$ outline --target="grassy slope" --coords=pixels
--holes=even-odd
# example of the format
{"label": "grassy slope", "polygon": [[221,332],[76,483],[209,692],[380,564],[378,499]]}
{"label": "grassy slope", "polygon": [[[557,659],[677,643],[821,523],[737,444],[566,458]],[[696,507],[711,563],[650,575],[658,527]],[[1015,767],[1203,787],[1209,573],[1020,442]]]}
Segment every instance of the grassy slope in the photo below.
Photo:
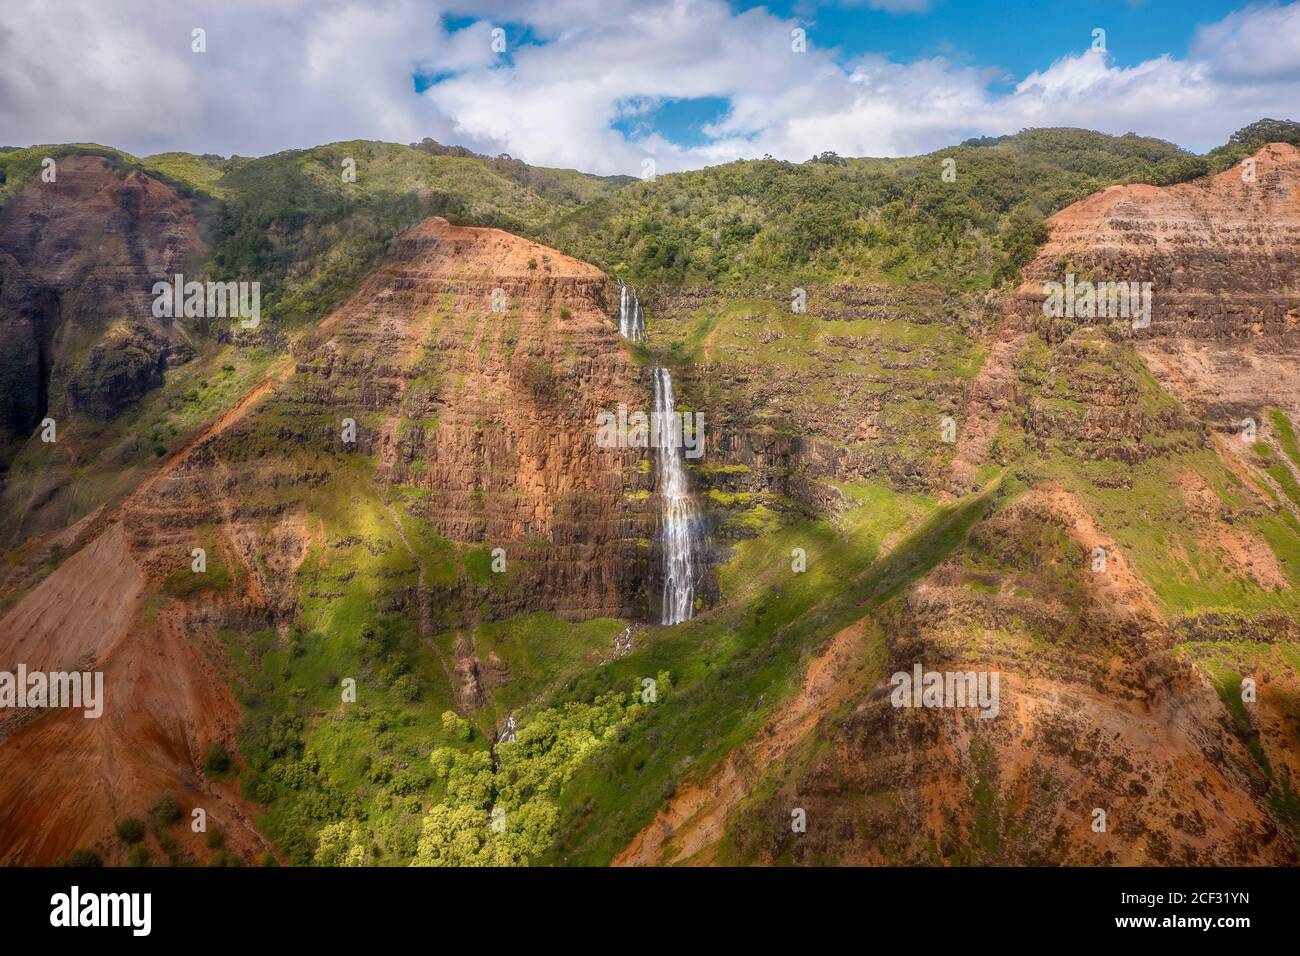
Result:
{"label": "grassy slope", "polygon": [[[795,688],[802,665],[825,640],[937,564],[963,537],[988,505],[984,496],[942,507],[926,499],[898,495],[879,485],[862,485],[849,490],[857,501],[839,528],[823,520],[798,522],[741,546],[724,571],[724,591],[733,597],[727,604],[657,636],[645,651],[623,659],[577,684],[575,693],[592,695],[605,685],[665,671],[673,675],[673,688],[634,731],[625,746],[603,752],[580,769],[562,799],[564,814],[553,858],[568,863],[605,863],[622,848],[684,780],[695,778],[750,736]],[[791,572],[790,551],[801,546],[808,554],[808,571],[801,575]],[[881,547],[889,539],[893,549],[882,556]]]}

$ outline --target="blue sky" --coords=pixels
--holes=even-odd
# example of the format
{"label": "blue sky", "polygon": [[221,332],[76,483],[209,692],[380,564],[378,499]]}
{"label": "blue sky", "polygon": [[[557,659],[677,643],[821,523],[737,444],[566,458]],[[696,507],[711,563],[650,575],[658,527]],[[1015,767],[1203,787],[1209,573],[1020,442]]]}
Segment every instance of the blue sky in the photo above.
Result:
{"label": "blue sky", "polygon": [[809,23],[817,34],[835,38],[831,44],[853,53],[871,50],[904,60],[941,55],[975,65],[1001,67],[1017,77],[1049,66],[1058,56],[1087,47],[1094,26],[1108,31],[1108,47],[1117,64],[1127,67],[1163,54],[1186,55],[1196,26],[1219,20],[1245,4],[1214,0],[976,0],[930,0],[924,12],[898,13],[872,9],[866,4],[796,2],[736,3],[735,9],[760,7]]}
{"label": "blue sky", "polygon": [[[1094,27],[1106,30],[1107,48],[1116,66],[1131,67],[1164,54],[1185,57],[1198,26],[1218,21],[1243,5],[1225,0],[1140,0],[1136,2],[1092,0],[932,0],[917,12],[892,12],[859,4],[794,2],[731,4],[738,11],[759,7],[803,24],[813,42],[833,47],[842,61],[872,51],[902,61],[941,56],[959,63],[997,70],[991,88],[1009,87],[1032,71],[1048,68],[1058,57],[1090,47]],[[616,125],[620,130],[645,130],[649,125],[677,144],[693,146],[706,140],[701,127],[725,114],[729,104],[725,97],[705,97],[697,100],[670,100],[654,111],[652,123],[627,121]]]}
{"label": "blue sky", "polygon": [[[1091,45],[1093,28],[1105,29],[1107,49],[1115,66],[1132,67],[1165,54],[1185,58],[1198,26],[1216,22],[1244,5],[1226,0],[919,0],[898,0],[902,10],[874,9],[866,2],[813,3],[808,0],[782,0],[778,2],[734,2],[729,5],[738,13],[753,9],[764,10],[805,27],[810,43],[830,48],[841,63],[865,53],[879,53],[899,62],[940,56],[957,63],[990,69],[990,88],[1008,88],[1034,70],[1046,69],[1062,55],[1081,52]],[[657,132],[673,143],[692,147],[708,140],[703,127],[725,115],[731,103],[725,96],[710,96],[690,99],[667,99],[648,108],[646,113],[621,117],[612,126],[629,136]],[[523,23],[492,21],[504,30],[509,44],[502,60],[510,64],[515,48],[552,42]],[[472,26],[483,17],[462,13],[444,15],[443,24],[452,33]],[[413,77],[418,92],[455,74],[421,74],[418,70]]]}
{"label": "blue sky", "polygon": [[[1300,96],[1300,3],[1209,0],[829,0],[773,0],[365,0],[184,0],[8,0],[0,27],[0,134],[9,145],[93,140],[143,154],[173,149],[247,155],[355,138],[410,142],[427,137],[485,152],[606,174],[678,170],[768,154],[800,162],[827,149],[846,155],[906,155],[934,151],[974,135],[999,135],[1032,126],[1062,125],[1157,136],[1201,152],[1221,143],[1237,128],[1262,117],[1295,118]],[[206,29],[206,52],[191,51],[191,30]],[[1106,30],[1105,51],[1091,50],[1093,29]],[[791,32],[806,30],[807,50],[795,50]]]}

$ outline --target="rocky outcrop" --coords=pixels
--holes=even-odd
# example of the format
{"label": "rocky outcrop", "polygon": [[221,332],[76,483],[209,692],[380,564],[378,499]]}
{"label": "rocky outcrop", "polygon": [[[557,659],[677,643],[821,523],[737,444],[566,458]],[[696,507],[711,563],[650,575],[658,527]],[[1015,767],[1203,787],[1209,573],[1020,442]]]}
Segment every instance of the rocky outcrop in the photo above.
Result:
{"label": "rocky outcrop", "polygon": [[[1300,338],[1300,149],[1285,143],[1262,147],[1247,162],[1208,179],[1166,187],[1141,184],[1109,187],[1053,215],[1048,221],[1049,239],[1025,270],[1015,306],[1024,320],[1057,339],[1080,324],[1093,324],[1085,318],[1043,317],[1044,283],[1061,282],[1072,272],[1077,282],[1151,283],[1151,325],[1134,329],[1136,338],[1182,338],[1247,339],[1258,336]],[[1114,315],[1096,320],[1099,325],[1122,317]]]}
{"label": "rocky outcrop", "polygon": [[70,411],[107,419],[159,383],[172,347],[183,340],[171,320],[152,317],[152,284],[183,269],[202,253],[197,214],[191,203],[169,186],[139,171],[124,171],[103,157],[70,155],[59,159],[55,182],[31,181],[0,210],[0,447],[10,447],[9,438],[28,436],[46,413]]}
{"label": "rocky outcrop", "polygon": [[169,355],[186,354],[141,323],[132,323],[112,327],[90,350],[83,362],[68,374],[66,385],[66,408],[72,414],[84,414],[100,420],[108,420],[149,390],[162,386]]}
{"label": "rocky outcrop", "polygon": [[424,514],[436,533],[452,541],[483,543],[531,570],[502,600],[498,612],[553,609],[578,617],[642,611],[631,571],[631,540],[647,531],[626,504],[641,451],[598,447],[596,425],[599,413],[646,406],[638,377],[608,317],[612,285],[599,269],[499,230],[457,227],[433,218],[403,234],[382,270],[367,284],[378,294],[355,296],[328,338],[301,354],[292,401],[359,421],[358,451],[376,456],[380,483],[428,491]]}

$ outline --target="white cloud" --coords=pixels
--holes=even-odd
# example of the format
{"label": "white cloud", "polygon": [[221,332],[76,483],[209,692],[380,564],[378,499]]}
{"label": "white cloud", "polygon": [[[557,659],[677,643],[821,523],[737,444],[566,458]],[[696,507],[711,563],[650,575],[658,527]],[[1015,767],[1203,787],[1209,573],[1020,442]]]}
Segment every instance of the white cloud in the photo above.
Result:
{"label": "white cloud", "polygon": [[[938,149],[971,135],[1004,133],[1035,125],[1075,125],[1118,133],[1133,130],[1204,150],[1260,116],[1289,117],[1300,100],[1300,4],[1250,7],[1199,29],[1187,58],[1161,57],[1125,68],[1092,51],[1066,55],[1007,90],[991,86],[993,72],[933,57],[902,64],[869,52],[849,61],[809,28],[807,53],[793,52],[790,31],[801,24],[758,8],[738,13],[722,0],[443,0],[442,5],[426,0],[177,0],[165,6],[148,0],[9,0],[0,30],[0,140],[7,144],[93,140],[143,153],[172,149],[253,154],[356,137],[409,142],[427,136],[487,152],[503,151],[535,163],[635,174],[650,153],[661,172],[765,154],[801,161],[828,148],[846,155],[900,155]],[[645,121],[665,100],[725,98],[731,109],[705,128],[706,142],[686,146],[671,144]],[[523,24],[535,39],[498,56],[490,48],[490,29],[507,24],[512,44]],[[190,53],[190,29],[207,29],[208,53]],[[411,78],[415,71],[444,79],[417,96]],[[471,26],[448,33],[441,13],[473,17]],[[897,10],[925,6],[912,0],[876,0],[872,5]],[[610,125],[638,113],[627,135]]]}
{"label": "white cloud", "polygon": [[1193,55],[1212,64],[1217,77],[1223,81],[1248,83],[1265,82],[1295,82],[1300,79],[1300,5],[1280,6],[1270,5],[1253,7],[1231,14],[1218,23],[1200,28],[1192,48]]}
{"label": "white cloud", "polygon": [[[410,71],[423,58],[431,56],[473,66],[445,36],[437,10],[421,0],[383,0],[366,4],[345,0],[207,0],[161,4],[150,0],[9,0],[0,27],[0,138],[6,145],[92,140],[142,153],[171,149],[250,154],[347,138],[415,138],[449,132],[449,124],[414,94]],[[207,53],[191,52],[191,30],[205,29]]]}

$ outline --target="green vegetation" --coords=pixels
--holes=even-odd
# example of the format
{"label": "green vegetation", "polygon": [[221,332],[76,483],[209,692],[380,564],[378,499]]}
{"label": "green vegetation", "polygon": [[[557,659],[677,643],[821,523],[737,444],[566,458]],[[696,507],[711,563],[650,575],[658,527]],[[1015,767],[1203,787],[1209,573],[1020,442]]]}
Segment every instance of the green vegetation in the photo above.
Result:
{"label": "green vegetation", "polygon": [[1267,415],[1276,432],[1278,441],[1283,451],[1297,469],[1300,469],[1300,443],[1292,423],[1281,409],[1269,409]]}
{"label": "green vegetation", "polygon": [[[924,156],[904,159],[847,159],[827,153],[801,164],[768,159],[733,163],[632,184],[563,217],[542,232],[548,242],[634,282],[752,286],[756,283],[877,279],[942,283],[964,288],[983,288],[1012,279],[1045,237],[1043,221],[1048,215],[1108,184],[1134,182],[1170,183],[1204,174],[1204,161],[1168,143],[1134,136],[1115,137],[1074,129],[1040,129],[994,140],[972,142]],[[955,160],[955,180],[943,180],[943,160]]]}
{"label": "green vegetation", "polygon": [[219,777],[226,775],[231,769],[233,763],[223,741],[217,741],[210,746],[205,754],[204,763],[205,772],[209,775]]}
{"label": "green vegetation", "polygon": [[1289,120],[1277,120],[1265,118],[1248,125],[1232,134],[1227,143],[1209,152],[1206,157],[1210,172],[1219,172],[1236,164],[1266,144],[1281,142],[1300,146],[1300,123]]}
{"label": "green vegetation", "polygon": [[[1300,608],[1295,585],[1300,583],[1296,533],[1288,529],[1286,517],[1252,509],[1249,490],[1202,440],[1203,425],[1189,417],[1176,400],[1163,391],[1129,344],[1113,341],[1098,329],[1081,329],[1053,348],[1033,336],[1020,359],[1021,391],[1033,423],[1032,446],[1021,449],[1020,472],[1053,482],[1077,496],[1085,510],[1110,537],[1168,613],[1179,615],[1210,611],[1249,612]],[[1194,515],[1187,490],[1203,486],[1227,509],[1242,515],[1242,523],[1270,545],[1291,588],[1276,588],[1260,582],[1220,542],[1197,531],[1206,519]],[[1099,427],[1098,394],[1119,409]]]}
{"label": "green vegetation", "polygon": [[116,829],[117,836],[127,844],[137,844],[145,837],[145,827],[143,822],[134,817],[128,817],[119,822]]}
{"label": "green vegetation", "polygon": [[147,847],[143,843],[138,843],[131,848],[128,854],[126,865],[130,867],[141,867],[150,865],[150,855]]}
{"label": "green vegetation", "polygon": [[161,829],[172,825],[181,819],[182,809],[176,797],[169,793],[163,795],[155,805],[149,810],[149,819],[156,828]]}
{"label": "green vegetation", "polygon": [[[611,691],[589,703],[573,702],[537,713],[518,734],[516,740],[496,746],[497,769],[485,750],[459,751],[448,746],[435,749],[430,757],[441,797],[423,819],[414,866],[523,865],[538,859],[552,843],[560,814],[555,802],[563,785],[591,755],[626,738],[628,728],[649,705],[629,702],[629,695]],[[659,675],[660,700],[670,684],[666,674]]]}

